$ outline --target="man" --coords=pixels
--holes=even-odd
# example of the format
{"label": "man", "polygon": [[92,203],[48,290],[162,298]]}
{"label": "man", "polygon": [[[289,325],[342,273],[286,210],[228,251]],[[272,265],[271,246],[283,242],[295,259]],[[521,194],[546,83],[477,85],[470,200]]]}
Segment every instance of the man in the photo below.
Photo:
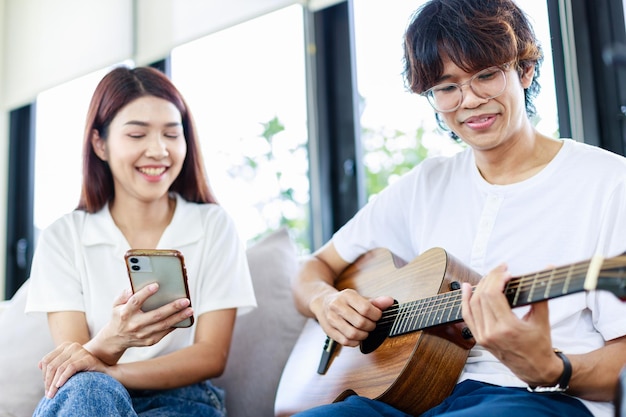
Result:
{"label": "man", "polygon": [[[357,346],[375,327],[377,321],[394,300],[385,294],[370,300],[350,289],[339,291],[333,286],[337,277],[362,254],[380,246],[409,262],[429,248],[440,246],[483,277],[473,292],[469,284],[463,284],[462,315],[476,342],[452,396],[422,415],[469,416],[611,416],[613,397],[620,369],[626,364],[626,305],[605,291],[582,292],[512,309],[503,292],[511,277],[590,259],[595,255],[614,256],[626,251],[626,158],[568,139],[553,139],[536,131],[529,118],[534,114],[532,100],[538,92],[537,76],[543,55],[528,19],[512,0],[431,0],[417,11],[405,34],[405,80],[412,91],[428,98],[441,124],[468,146],[456,156],[428,158],[370,202],[304,264],[293,289],[301,313],[317,319],[328,337],[345,346]],[[354,395],[344,401],[307,410],[302,415],[404,416],[403,412],[387,404]]]}

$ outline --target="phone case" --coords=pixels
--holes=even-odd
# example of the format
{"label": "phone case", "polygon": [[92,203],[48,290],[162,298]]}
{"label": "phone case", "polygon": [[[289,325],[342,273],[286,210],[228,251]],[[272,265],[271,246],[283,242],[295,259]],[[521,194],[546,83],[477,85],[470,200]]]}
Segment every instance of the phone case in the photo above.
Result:
{"label": "phone case", "polygon": [[[176,250],[162,250],[152,249],[148,250],[130,249],[124,256],[133,293],[138,291],[147,285],[156,282],[160,285],[158,292],[148,298],[141,309],[147,311],[153,310],[180,298],[186,298],[190,299],[185,265],[182,253]],[[193,316],[178,323],[173,327],[190,327],[194,321]]]}

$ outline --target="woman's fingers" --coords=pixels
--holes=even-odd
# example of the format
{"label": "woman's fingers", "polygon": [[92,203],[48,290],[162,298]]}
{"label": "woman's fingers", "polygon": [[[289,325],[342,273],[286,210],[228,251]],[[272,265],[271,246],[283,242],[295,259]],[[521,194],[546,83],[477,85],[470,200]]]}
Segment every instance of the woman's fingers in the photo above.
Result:
{"label": "woman's fingers", "polygon": [[[84,351],[81,344],[67,342],[60,345],[41,360],[39,365],[43,373],[45,393],[47,397],[52,398],[60,386],[64,384],[70,376],[77,372],[76,367],[74,363],[76,360],[74,356],[77,352]],[[61,376],[65,373],[63,379]]]}
{"label": "woman's fingers", "polygon": [[74,375],[79,372],[88,371],[105,371],[105,365],[87,350],[79,343],[66,342],[60,345],[52,352],[44,357],[40,363],[44,376],[45,395],[49,398],[53,398],[61,387]]}

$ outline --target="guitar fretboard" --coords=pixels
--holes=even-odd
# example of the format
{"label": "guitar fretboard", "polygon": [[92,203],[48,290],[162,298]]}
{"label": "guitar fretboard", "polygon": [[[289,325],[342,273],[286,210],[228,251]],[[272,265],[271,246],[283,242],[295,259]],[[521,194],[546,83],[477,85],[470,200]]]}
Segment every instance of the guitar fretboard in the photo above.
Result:
{"label": "guitar fretboard", "polygon": [[[620,284],[623,291],[625,274],[626,257],[622,256],[602,261],[601,265],[604,269],[597,271],[591,271],[592,261],[585,261],[558,268],[512,278],[505,287],[504,293],[511,307],[518,307],[553,298],[584,291],[588,289],[589,274],[593,273],[592,281],[597,282],[599,272],[608,279],[612,279]],[[396,304],[384,312],[378,326],[389,327],[389,336],[395,336],[440,325],[462,321],[461,304],[461,290],[454,290],[430,297],[404,303]],[[611,284],[607,284],[607,289],[614,291]],[[597,288],[602,289],[599,284]]]}

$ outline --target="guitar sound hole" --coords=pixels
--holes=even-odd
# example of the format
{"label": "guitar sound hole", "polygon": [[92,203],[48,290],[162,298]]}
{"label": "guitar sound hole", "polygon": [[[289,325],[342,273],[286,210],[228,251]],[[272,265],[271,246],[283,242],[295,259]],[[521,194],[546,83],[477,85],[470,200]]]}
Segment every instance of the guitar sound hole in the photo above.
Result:
{"label": "guitar sound hole", "polygon": [[394,299],[394,304],[384,311],[382,317],[377,323],[376,327],[360,345],[360,349],[362,353],[367,354],[376,350],[385,340],[389,335],[394,323],[395,317],[394,315],[397,314],[398,308],[398,301]]}

